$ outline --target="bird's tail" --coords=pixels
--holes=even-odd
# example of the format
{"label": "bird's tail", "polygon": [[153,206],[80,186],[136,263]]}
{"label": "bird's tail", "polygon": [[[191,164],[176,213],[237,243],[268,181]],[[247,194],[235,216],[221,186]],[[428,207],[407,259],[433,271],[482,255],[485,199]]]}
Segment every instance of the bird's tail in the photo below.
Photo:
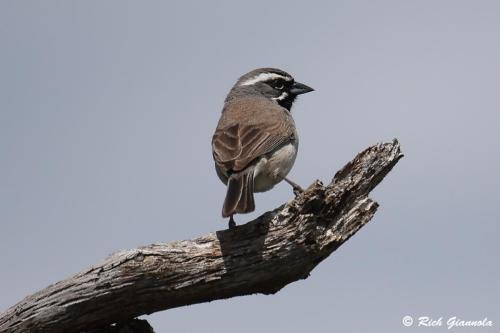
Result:
{"label": "bird's tail", "polygon": [[222,213],[222,217],[228,217],[236,213],[248,213],[254,211],[255,207],[253,194],[254,184],[254,166],[250,166],[242,171],[231,174],[228,180],[227,187],[227,192],[224,203]]}

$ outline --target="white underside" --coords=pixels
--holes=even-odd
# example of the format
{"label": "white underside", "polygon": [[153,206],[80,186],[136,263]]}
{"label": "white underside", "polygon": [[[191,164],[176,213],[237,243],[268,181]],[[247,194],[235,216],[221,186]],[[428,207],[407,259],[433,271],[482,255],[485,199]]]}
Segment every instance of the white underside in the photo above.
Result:
{"label": "white underside", "polygon": [[293,166],[297,155],[298,142],[294,141],[294,142],[287,144],[268,155],[262,158],[257,162],[254,175],[254,192],[263,192],[271,189],[285,178]]}

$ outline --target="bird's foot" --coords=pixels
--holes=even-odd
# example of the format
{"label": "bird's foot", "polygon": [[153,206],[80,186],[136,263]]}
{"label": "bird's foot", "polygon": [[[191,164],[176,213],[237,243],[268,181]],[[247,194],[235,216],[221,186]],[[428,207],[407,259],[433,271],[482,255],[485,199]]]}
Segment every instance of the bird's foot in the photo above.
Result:
{"label": "bird's foot", "polygon": [[299,196],[300,194],[304,192],[303,188],[297,185],[293,187],[293,192],[295,196]]}
{"label": "bird's foot", "polygon": [[236,224],[234,220],[232,215],[231,214],[228,225],[229,229],[234,229],[236,226]]}
{"label": "bird's foot", "polygon": [[297,196],[304,192],[303,188],[294,182],[289,179],[285,177],[284,179],[287,183],[291,185],[293,190],[294,195]]}

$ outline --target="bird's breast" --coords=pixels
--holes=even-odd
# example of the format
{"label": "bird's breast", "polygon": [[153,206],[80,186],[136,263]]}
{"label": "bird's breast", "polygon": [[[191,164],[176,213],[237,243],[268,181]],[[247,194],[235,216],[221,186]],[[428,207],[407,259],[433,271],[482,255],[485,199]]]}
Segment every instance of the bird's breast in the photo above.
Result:
{"label": "bird's breast", "polygon": [[265,155],[257,162],[254,177],[254,192],[261,192],[268,191],[285,178],[292,168],[296,158],[298,147],[298,140],[293,141],[284,145],[270,153]]}

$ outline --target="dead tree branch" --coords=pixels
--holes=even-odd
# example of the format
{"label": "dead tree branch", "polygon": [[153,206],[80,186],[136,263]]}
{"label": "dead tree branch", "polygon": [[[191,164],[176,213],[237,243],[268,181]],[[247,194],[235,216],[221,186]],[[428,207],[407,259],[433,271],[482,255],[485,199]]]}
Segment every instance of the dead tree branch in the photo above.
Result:
{"label": "dead tree branch", "polygon": [[[111,323],[126,323],[138,316],[176,307],[254,293],[273,294],[291,282],[307,278],[312,269],[353,235],[373,217],[378,205],[367,196],[392,168],[402,156],[399,143],[395,141],[376,145],[365,149],[336,174],[331,183],[325,186],[319,181],[314,182],[306,191],[291,201],[272,211],[266,213],[255,220],[230,230],[223,230],[192,240],[178,241],[166,244],[154,244],[130,250],[114,253],[102,262],[65,280],[56,283],[26,298],[0,315],[0,332],[10,333],[43,332],[118,332],[116,326],[111,327]],[[146,332],[149,327],[143,327],[140,332]]]}

